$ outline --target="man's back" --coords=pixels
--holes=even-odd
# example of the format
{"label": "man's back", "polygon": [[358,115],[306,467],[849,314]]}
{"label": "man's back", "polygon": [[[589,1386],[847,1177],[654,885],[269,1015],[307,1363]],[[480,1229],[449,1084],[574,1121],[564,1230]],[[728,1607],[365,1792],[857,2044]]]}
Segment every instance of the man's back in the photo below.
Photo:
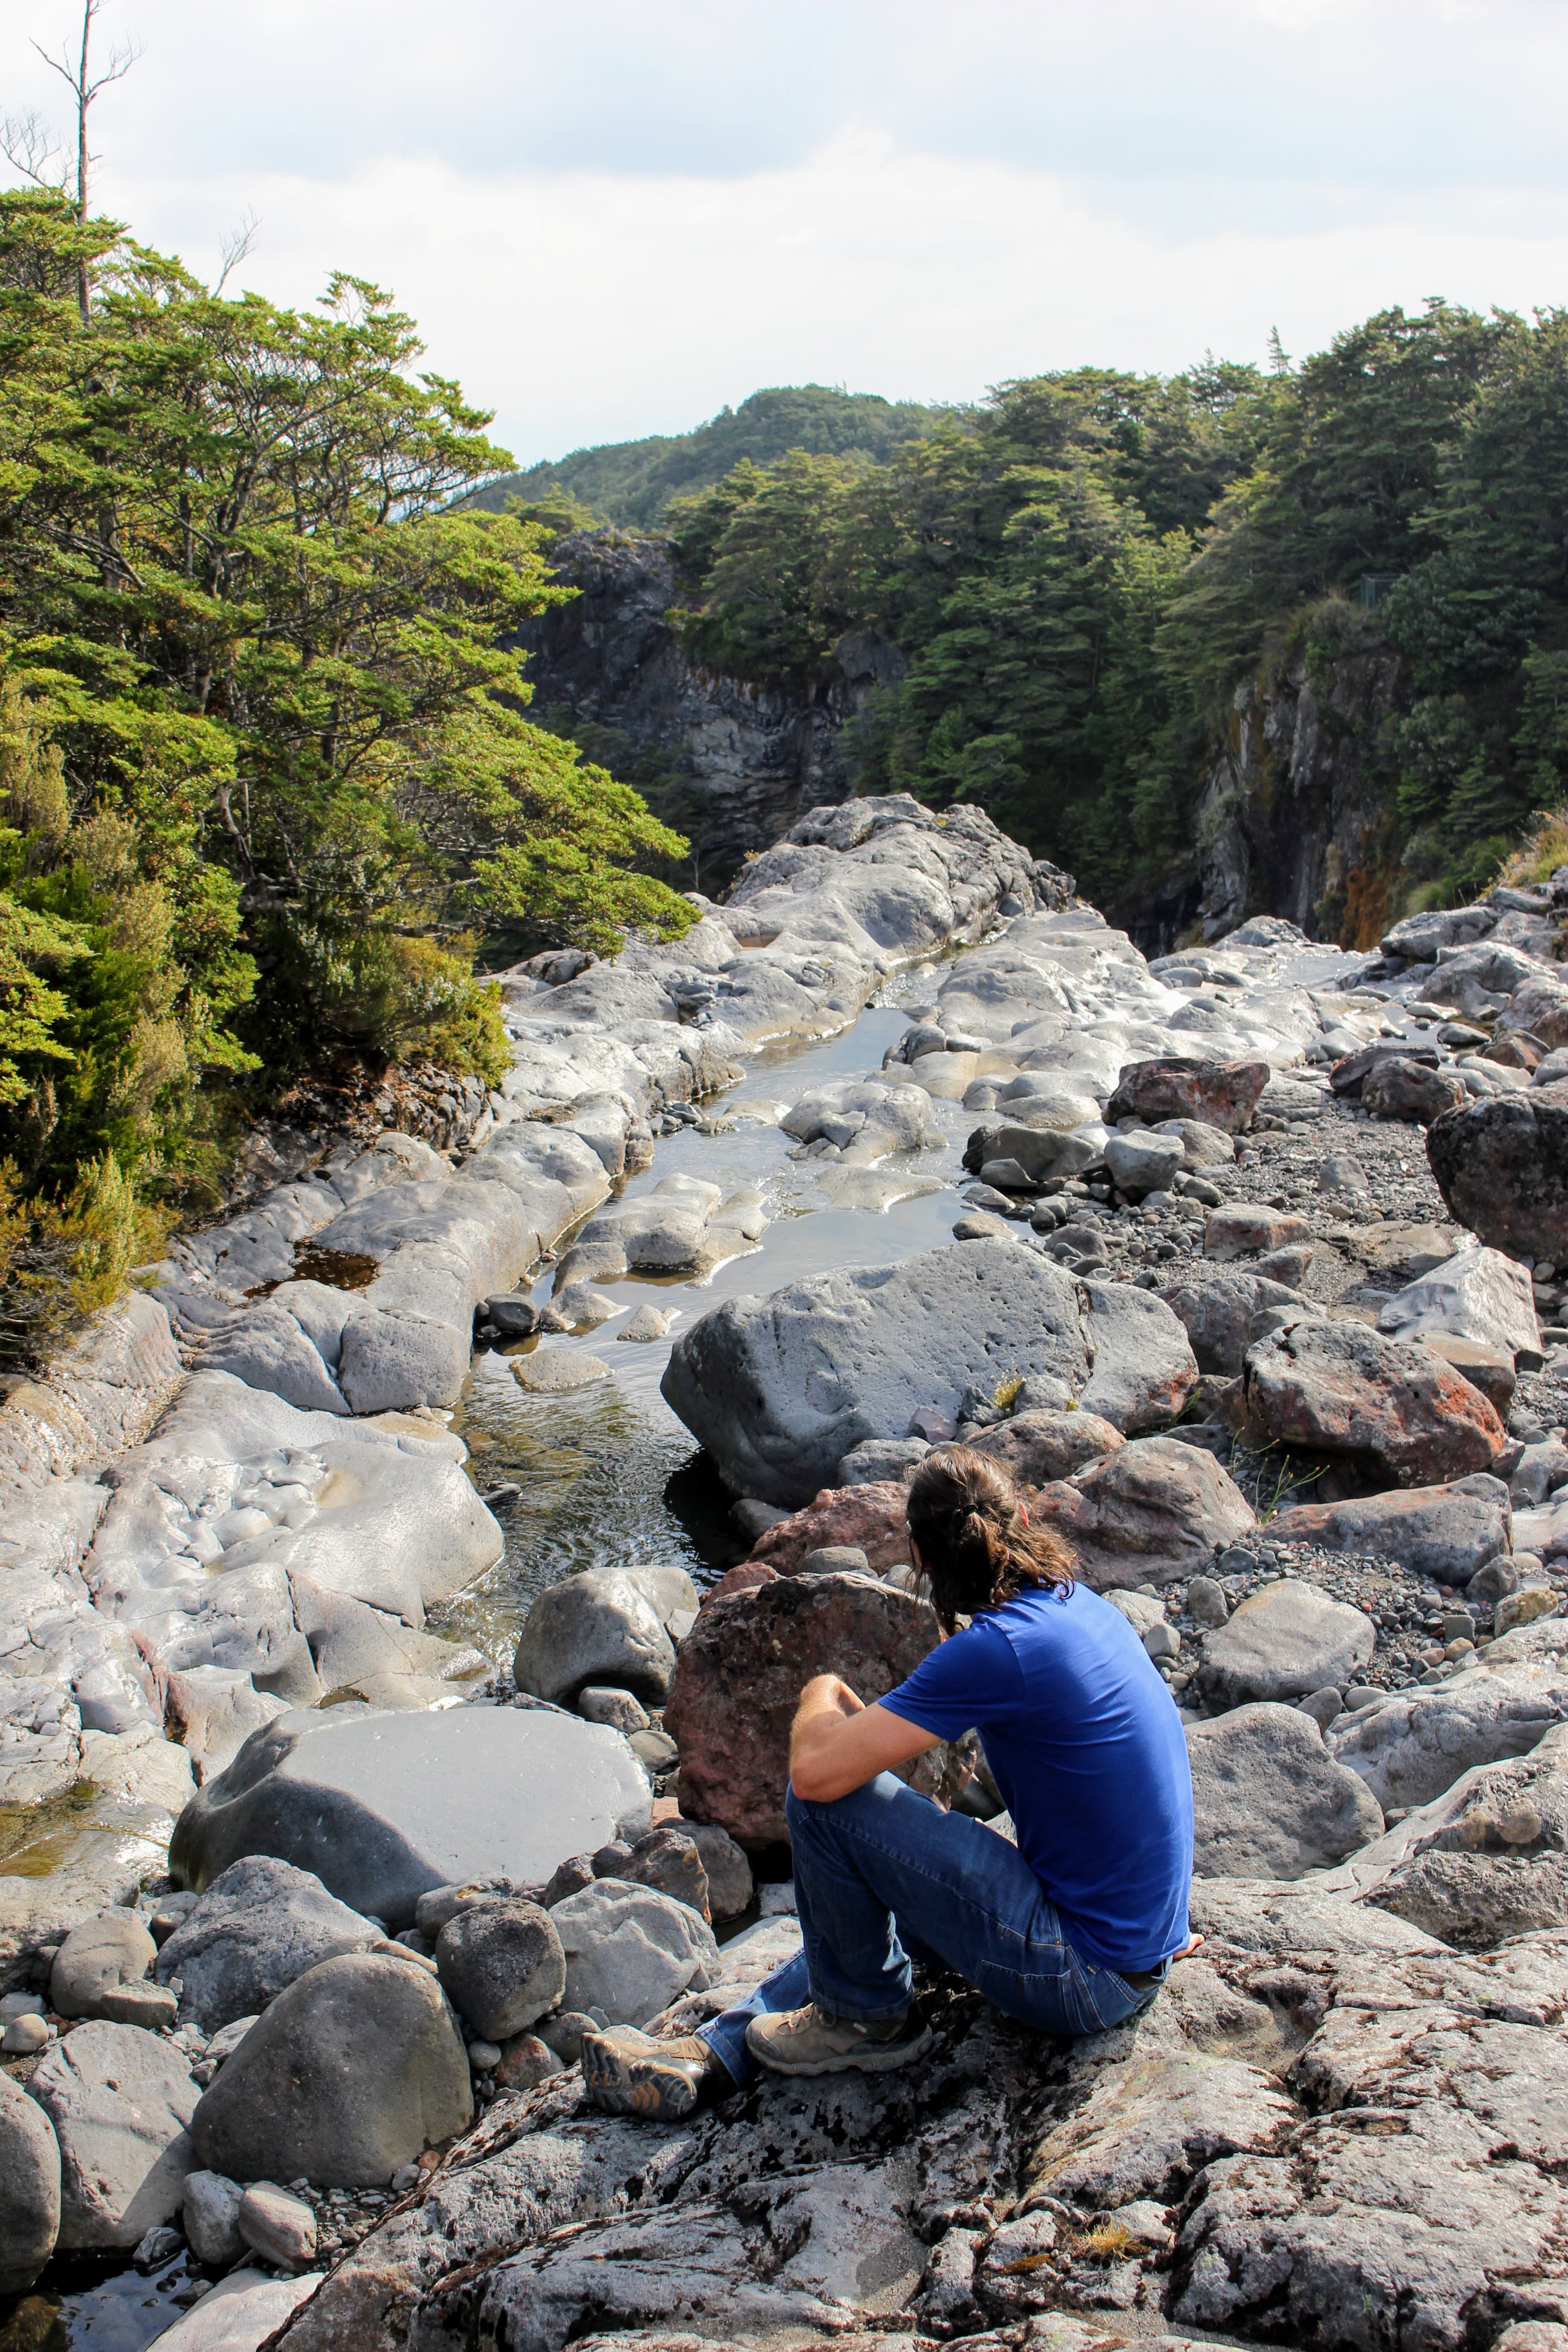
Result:
{"label": "man's back", "polygon": [[1085,1957],[1112,1969],[1152,1969],[1188,1940],[1187,1901],[1193,1851],[1192,1791],[1185,1741],[1175,1706],[1129,1622],[1100,1596],[1080,1584],[1067,1592],[1032,1585],[941,1645],[882,1705],[890,1712],[943,1738],[977,1729],[1000,1793],[1013,1816],[1020,1849],[1060,1914],[1070,1941]]}

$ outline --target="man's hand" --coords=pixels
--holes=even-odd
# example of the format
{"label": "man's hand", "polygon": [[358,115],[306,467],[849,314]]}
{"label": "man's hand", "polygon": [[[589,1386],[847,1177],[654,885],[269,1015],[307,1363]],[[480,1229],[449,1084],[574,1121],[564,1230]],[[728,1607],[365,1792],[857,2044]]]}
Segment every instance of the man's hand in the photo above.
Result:
{"label": "man's hand", "polygon": [[883,1770],[908,1761],[938,1743],[937,1738],[876,1704],[868,1708],[848,1685],[833,1675],[816,1677],[803,1689],[791,1731],[790,1780],[796,1795],[808,1801],[830,1801],[858,1788]]}

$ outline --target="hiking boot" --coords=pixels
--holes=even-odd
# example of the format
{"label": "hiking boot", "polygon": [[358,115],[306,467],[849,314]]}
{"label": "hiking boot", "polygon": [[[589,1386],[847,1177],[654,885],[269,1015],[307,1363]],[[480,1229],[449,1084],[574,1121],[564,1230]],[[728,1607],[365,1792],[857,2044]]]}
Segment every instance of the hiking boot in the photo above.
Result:
{"label": "hiking boot", "polygon": [[728,2096],[737,2087],[728,2070],[707,2042],[695,2034],[661,2042],[631,2027],[616,2026],[584,2033],[580,2055],[588,2102],[601,2110],[657,2120],[678,2120],[691,2112],[701,2101]]}
{"label": "hiking boot", "polygon": [[751,2053],[768,2070],[790,2075],[813,2076],[857,2069],[872,2073],[895,2071],[920,2056],[931,2043],[931,2031],[912,2007],[896,2017],[868,2021],[844,2020],[813,2003],[794,2011],[754,2017],[746,2029],[746,2045]]}

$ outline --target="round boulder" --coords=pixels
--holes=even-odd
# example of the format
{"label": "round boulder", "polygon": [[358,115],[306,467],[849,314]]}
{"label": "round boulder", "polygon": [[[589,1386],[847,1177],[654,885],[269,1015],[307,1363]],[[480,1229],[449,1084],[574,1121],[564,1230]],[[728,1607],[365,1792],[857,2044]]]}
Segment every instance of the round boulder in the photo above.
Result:
{"label": "round boulder", "polygon": [[589,1572],[573,1576],[547,1589],[531,1606],[513,1658],[518,1689],[556,1703],[567,1700],[586,1685],[617,1684],[658,1704],[667,1697],[676,1658],[673,1644],[648,1598],[626,1576]]}
{"label": "round boulder", "polygon": [[468,2126],[473,2115],[469,2062],[456,2019],[437,1980],[416,1959],[381,1955],[344,1955],[319,1964],[287,1988],[251,2028],[195,2109],[190,2134],[201,2166],[241,2181],[305,2179],[322,2187],[383,2187],[398,2168]]}
{"label": "round boulder", "polygon": [[498,1897],[456,1913],[440,1930],[434,1951],[441,1984],[455,2005],[482,2039],[498,2044],[521,2033],[559,2004],[565,1983],[565,1965],[561,1940],[551,1914],[531,1901]]}
{"label": "round boulder", "polygon": [[50,1974],[50,2000],[61,2016],[76,2019],[101,2016],[104,1996],[124,1986],[142,1982],[157,1956],[158,1946],[140,1918],[131,1912],[116,1906],[71,1929],[58,1949]]}
{"label": "round boulder", "polygon": [[1494,1097],[1445,1113],[1427,1131],[1427,1157],[1444,1199],[1453,1216],[1492,1248],[1562,1262],[1568,1260],[1568,1083],[1561,1082]]}

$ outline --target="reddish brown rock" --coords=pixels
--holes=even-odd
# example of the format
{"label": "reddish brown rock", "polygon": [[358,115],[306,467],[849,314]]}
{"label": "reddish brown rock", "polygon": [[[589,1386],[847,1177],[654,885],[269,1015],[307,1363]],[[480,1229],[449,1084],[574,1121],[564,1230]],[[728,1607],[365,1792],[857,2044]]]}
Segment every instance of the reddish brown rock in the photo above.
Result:
{"label": "reddish brown rock", "polygon": [[1238,1203],[1211,1211],[1205,1222],[1205,1255],[1214,1262],[1226,1263],[1310,1242],[1310,1226],[1304,1217],[1264,1207]]}
{"label": "reddish brown rock", "polygon": [[1271,1075],[1266,1062],[1221,1062],[1169,1055],[1124,1066],[1106,1112],[1108,1124],[1125,1117],[1137,1117],[1150,1123],[1177,1118],[1194,1118],[1233,1133],[1250,1127],[1257,1103]]}
{"label": "reddish brown rock", "polygon": [[1491,1247],[1562,1263],[1568,1258],[1568,1080],[1484,1099],[1444,1115],[1427,1132],[1427,1157],[1444,1199],[1455,1218]]}
{"label": "reddish brown rock", "polygon": [[940,1630],[930,1604],[867,1576],[831,1574],[813,1579],[777,1578],[760,1587],[708,1601],[681,1647],[665,1721],[681,1753],[681,1809],[689,1820],[718,1823],[742,1844],[765,1844],[784,1839],[790,1726],[802,1687],[819,1673],[838,1674],[868,1704],[888,1694],[935,1646]]}
{"label": "reddish brown rock", "polygon": [[900,1482],[886,1481],[820,1491],[808,1506],[768,1528],[756,1542],[750,1559],[765,1563],[780,1575],[793,1575],[809,1552],[832,1545],[852,1545],[863,1550],[872,1571],[879,1574],[908,1559],[907,1489]]}
{"label": "reddish brown rock", "polygon": [[501,2042],[501,2059],[492,2071],[498,2089],[519,2093],[531,2088],[562,2071],[562,2060],[534,2033],[521,2033]]}
{"label": "reddish brown rock", "polygon": [[1101,1591],[1181,1580],[1208,1569],[1215,1548],[1236,1541],[1256,1528],[1255,1514],[1239,1489],[1208,1452],[1172,1438],[1154,1436],[1132,1441],[1080,1471],[1072,1480],[1042,1486],[1031,1504],[1032,1517],[1049,1525],[1071,1546],[1084,1580]]}
{"label": "reddish brown rock", "polygon": [[1360,1097],[1363,1108],[1378,1118],[1428,1126],[1444,1112],[1464,1106],[1468,1097],[1462,1079],[1451,1072],[1427,1066],[1407,1056],[1394,1055],[1378,1062],[1366,1076]]}
{"label": "reddish brown rock", "polygon": [[777,1570],[768,1564],[750,1558],[733,1567],[713,1585],[701,1593],[699,1611],[710,1607],[715,1601],[739,1592],[751,1591],[776,1580]]}
{"label": "reddish brown rock", "polygon": [[1249,1349],[1243,1378],[1249,1421],[1278,1444],[1346,1457],[1393,1485],[1410,1486],[1449,1481],[1489,1469],[1508,1439],[1496,1410],[1478,1390],[1425,1346],[1386,1339],[1358,1322],[1313,1318],[1262,1339]]}
{"label": "reddish brown rock", "polygon": [[1001,1464],[1019,1485],[1029,1488],[1068,1478],[1093,1463],[1120,1450],[1125,1443],[1122,1433],[1100,1416],[1088,1411],[1027,1411],[982,1432],[971,1441],[973,1449]]}

